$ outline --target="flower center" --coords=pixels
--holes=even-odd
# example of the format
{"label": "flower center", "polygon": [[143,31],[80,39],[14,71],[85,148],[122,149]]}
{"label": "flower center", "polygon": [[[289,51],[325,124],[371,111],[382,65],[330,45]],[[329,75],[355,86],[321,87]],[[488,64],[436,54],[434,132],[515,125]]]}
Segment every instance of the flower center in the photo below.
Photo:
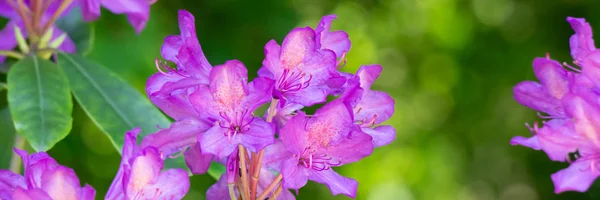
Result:
{"label": "flower center", "polygon": [[248,109],[243,109],[245,110],[233,112],[220,112],[219,115],[224,119],[219,122],[219,126],[228,130],[224,132],[225,137],[226,135],[230,141],[234,137],[239,133],[247,132],[250,128],[250,124],[254,119]]}
{"label": "flower center", "polygon": [[298,70],[290,69],[284,69],[282,76],[281,76],[277,82],[277,87],[281,93],[292,92],[307,88],[310,84],[310,82],[312,79],[312,74],[307,74],[302,72]]}
{"label": "flower center", "polygon": [[317,155],[313,154],[316,152],[310,148],[306,148],[303,153],[299,156],[298,165],[304,166],[304,167],[313,169],[314,170],[321,171],[331,169],[332,166],[340,166],[342,162],[338,161],[334,161],[332,157],[325,154]]}

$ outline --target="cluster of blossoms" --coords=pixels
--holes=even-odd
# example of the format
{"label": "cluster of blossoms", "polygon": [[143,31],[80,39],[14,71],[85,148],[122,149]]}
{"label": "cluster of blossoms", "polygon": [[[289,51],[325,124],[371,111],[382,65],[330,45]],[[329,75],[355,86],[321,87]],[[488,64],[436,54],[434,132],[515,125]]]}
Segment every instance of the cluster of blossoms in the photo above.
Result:
{"label": "cluster of blossoms", "polygon": [[[383,69],[378,65],[362,66],[355,75],[338,71],[346,62],[345,57],[351,46],[347,33],[340,31],[330,31],[331,22],[337,17],[331,15],[323,17],[316,29],[309,27],[295,28],[288,34],[280,45],[273,39],[265,45],[265,56],[257,78],[249,82],[247,69],[240,61],[232,60],[213,67],[205,57],[196,36],[193,16],[183,9],[179,14],[180,35],[166,37],[161,52],[163,58],[176,64],[176,69],[170,68],[166,62],[155,60],[159,72],[149,78],[146,91],[152,102],[176,121],[169,127],[147,136],[142,140],[142,146],[155,146],[164,158],[183,153],[186,163],[193,174],[204,174],[212,161],[226,165],[226,172],[207,192],[207,199],[262,199],[268,198],[294,199],[290,190],[298,190],[310,180],[327,185],[333,194],[342,194],[355,198],[358,182],[340,175],[331,168],[358,161],[371,154],[374,148],[388,144],[395,139],[395,128],[380,124],[390,118],[394,111],[394,101],[388,94],[369,88]],[[320,104],[325,104],[313,114],[307,114],[301,109]],[[269,103],[268,109],[262,117],[254,115],[255,109]],[[326,104],[326,98],[331,95],[338,98]]]}
{"label": "cluster of blossoms", "polygon": [[[176,64],[176,69],[170,68],[166,62],[155,60],[159,72],[149,78],[146,90],[152,102],[176,121],[171,126],[144,137],[140,145],[135,142],[140,129],[135,129],[125,134],[121,164],[116,176],[104,199],[182,199],[190,187],[188,173],[182,169],[163,169],[164,160],[183,154],[187,165],[193,174],[204,174],[212,162],[226,165],[226,171],[207,192],[207,199],[295,199],[290,190],[298,190],[310,180],[327,185],[334,195],[339,194],[355,197],[358,181],[338,175],[332,168],[355,162],[371,154],[374,148],[390,144],[395,138],[395,128],[380,124],[391,117],[394,111],[394,101],[388,94],[369,88],[383,70],[379,65],[362,66],[355,74],[338,71],[346,62],[345,57],[351,46],[347,33],[340,31],[330,31],[331,22],[335,19],[334,15],[325,16],[314,30],[309,27],[292,29],[280,46],[274,39],[265,45],[265,58],[256,78],[249,82],[247,69],[240,61],[232,60],[213,67],[205,57],[196,36],[193,16],[182,9],[179,13],[180,35],[166,37],[161,52],[163,58]],[[15,150],[23,159],[25,164],[24,177],[9,171],[0,171],[0,199],[93,199],[96,191],[88,185],[82,188],[73,170],[57,164],[55,160],[42,152],[28,156],[25,151]],[[268,109],[262,117],[253,115],[256,109],[269,103]],[[302,109],[324,103],[314,114],[306,114]],[[105,0],[102,5],[109,7],[112,1]],[[327,102],[327,96],[336,96],[334,100]],[[130,19],[135,26],[137,21]]]}
{"label": "cluster of blossoms", "polygon": [[[101,7],[104,7],[116,14],[125,14],[128,20],[138,33],[144,28],[149,18],[150,5],[156,2],[156,0],[50,0],[0,0],[0,16],[10,19],[8,23],[0,33],[0,51],[6,51],[2,54],[20,58],[20,54],[15,52],[11,52],[18,44],[23,54],[27,54],[31,51],[42,51],[49,48],[55,48],[63,52],[74,53],[76,49],[75,43],[71,40],[67,34],[55,26],[55,22],[60,18],[65,16],[74,8],[80,9],[84,20],[89,21],[96,20],[100,14]],[[25,45],[25,39],[29,39],[30,47]],[[5,57],[0,57],[0,63],[5,61]],[[50,56],[50,51],[43,54]]]}
{"label": "cluster of blossoms", "polygon": [[[105,197],[108,200],[118,200],[127,199],[131,200],[142,199],[182,199],[189,189],[189,180],[188,173],[181,169],[173,169],[163,170],[163,161],[157,147],[139,147],[136,143],[136,137],[140,130],[136,129],[126,133],[124,146],[122,150],[122,160],[117,174]],[[26,151],[15,149],[16,153],[21,156],[24,164],[24,177],[7,170],[0,170],[0,200],[19,200],[23,199],[40,200],[95,200],[96,191],[87,184],[81,189],[79,180],[73,170],[59,164],[44,152],[28,155]]]}
{"label": "cluster of blossoms", "polygon": [[555,187],[555,192],[574,191],[585,192],[600,174],[600,95],[598,88],[600,88],[600,50],[596,49],[592,36],[592,29],[585,19],[568,17],[567,20],[576,33],[570,39],[571,54],[577,67],[551,60],[548,55],[544,58],[536,58],[533,62],[534,73],[540,82],[524,81],[514,87],[514,98],[521,104],[535,110],[547,114],[539,116],[545,120],[541,127],[536,124],[529,128],[534,135],[530,138],[518,136],[511,140],[511,144],[525,146],[538,150],[543,150],[551,160],[570,163],[569,167],[554,173],[551,177]]}

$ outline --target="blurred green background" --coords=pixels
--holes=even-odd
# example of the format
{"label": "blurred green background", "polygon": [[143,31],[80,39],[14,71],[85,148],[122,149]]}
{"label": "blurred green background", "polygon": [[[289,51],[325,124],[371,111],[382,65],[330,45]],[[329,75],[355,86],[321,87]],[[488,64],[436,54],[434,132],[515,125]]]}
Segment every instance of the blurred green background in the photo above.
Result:
{"label": "blurred green background", "polygon": [[[531,135],[523,123],[539,121],[535,112],[517,104],[512,97],[512,86],[523,80],[534,80],[531,64],[533,58],[543,56],[548,52],[554,59],[570,62],[568,38],[573,32],[565,20],[566,16],[585,17],[596,30],[600,30],[600,2],[579,0],[546,1],[542,0],[417,0],[325,1],[317,0],[261,1],[225,0],[213,1],[176,0],[160,0],[152,6],[151,18],[142,34],[136,35],[123,16],[117,16],[105,11],[95,24],[96,38],[93,51],[89,56],[117,73],[143,91],[146,79],[155,72],[154,58],[160,57],[159,49],[165,36],[179,34],[177,23],[177,9],[186,9],[195,15],[198,38],[209,61],[215,66],[229,59],[238,59],[244,62],[254,77],[262,61],[264,44],[272,38],[280,42],[293,27],[304,26],[315,27],[322,16],[328,14],[338,14],[332,28],[348,31],[353,46],[348,56],[348,64],[342,69],[354,73],[360,65],[377,63],[383,65],[384,71],[373,87],[390,93],[396,101],[396,114],[387,122],[397,129],[397,139],[391,145],[376,149],[372,156],[359,162],[335,169],[342,174],[360,181],[357,199],[495,200],[546,199],[600,199],[600,183],[596,183],[587,193],[566,193],[555,196],[549,175],[569,165],[550,161],[544,153],[523,147],[510,146],[509,139],[517,135]],[[82,183],[89,183],[98,191],[97,199],[102,199],[117,170],[120,157],[109,141],[94,125],[77,105],[72,112],[75,117],[72,133],[49,152],[59,163],[74,168]],[[7,168],[14,132],[6,106],[6,92],[0,92],[0,143],[0,168]],[[310,183],[300,191],[297,199],[348,199],[342,196],[332,197],[326,186]],[[216,181],[204,175],[192,177],[192,184],[187,199],[203,199],[207,188]]]}

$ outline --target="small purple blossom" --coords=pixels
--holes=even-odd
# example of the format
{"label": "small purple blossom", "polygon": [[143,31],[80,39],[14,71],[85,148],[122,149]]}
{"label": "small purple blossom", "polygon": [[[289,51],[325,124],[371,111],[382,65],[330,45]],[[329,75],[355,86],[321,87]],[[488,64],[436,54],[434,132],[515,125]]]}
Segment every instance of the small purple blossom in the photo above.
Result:
{"label": "small purple blossom", "polygon": [[[377,65],[361,66],[356,73],[355,77],[351,78],[348,82],[347,88],[342,97],[349,101],[353,107],[355,123],[359,125],[362,131],[372,136],[374,145],[377,147],[386,145],[390,143],[395,139],[396,131],[391,125],[379,125],[383,122],[389,119],[393,114],[395,101],[390,95],[384,92],[373,90],[371,90],[371,86],[378,77],[382,70],[381,66]],[[357,91],[358,87],[362,90]]]}
{"label": "small purple blossom", "polygon": [[354,120],[352,115],[353,111],[350,105],[340,100],[336,100],[327,104],[316,112],[310,119],[305,113],[299,112],[296,116],[292,117],[282,129],[280,135],[281,140],[287,151],[288,152],[280,152],[289,156],[281,161],[281,172],[283,176],[283,187],[287,189],[298,189],[304,186],[309,179],[327,185],[334,194],[344,194],[354,199],[358,183],[352,179],[346,178],[336,173],[331,167],[341,166],[345,164],[355,162],[365,157],[370,155],[373,150],[372,137],[362,132],[358,126],[354,124]]}
{"label": "small purple blossom", "polygon": [[80,5],[82,9],[83,18],[87,21],[93,21],[97,19],[100,15],[101,7],[104,7],[112,12],[116,14],[125,14],[127,18],[130,23],[134,28],[137,33],[140,33],[144,28],[146,24],[149,19],[150,5],[156,2],[156,0],[129,0],[125,1],[121,0],[80,0]]}
{"label": "small purple blossom", "polygon": [[337,87],[343,84],[345,80],[338,75],[336,58],[342,58],[350,48],[350,42],[346,33],[342,31],[329,32],[329,27],[335,16],[331,15],[323,18],[316,30],[309,27],[299,28],[293,29],[285,38],[281,46],[274,40],[269,41],[265,47],[265,57],[262,68],[258,72],[259,76],[269,78],[275,80],[275,87],[273,92],[273,96],[280,100],[282,106],[288,103],[294,103],[306,106],[310,106],[317,103],[323,103],[331,90],[330,86]]}
{"label": "small purple blossom", "polygon": [[243,145],[251,151],[255,152],[262,149],[268,145],[273,143],[274,128],[272,124],[266,122],[261,118],[253,115],[254,110],[259,106],[271,100],[269,94],[273,84],[271,80],[263,78],[258,78],[247,84],[247,71],[244,65],[240,61],[233,60],[225,62],[225,64],[214,67],[211,71],[209,79],[209,85],[199,85],[197,89],[190,97],[190,101],[204,120],[213,121],[214,125],[204,133],[198,136],[201,148],[205,152],[215,155],[220,158],[225,157],[232,153],[239,143]]}
{"label": "small purple blossom", "polygon": [[52,200],[50,199],[80,200],[93,200],[95,196],[95,190],[90,186],[86,184],[82,189],[79,180],[73,170],[59,164],[45,152],[34,153],[30,155],[24,150],[14,149],[17,154],[21,156],[24,166],[24,176],[5,170],[0,170],[0,199],[8,200],[29,199]]}
{"label": "small purple blossom", "polygon": [[190,184],[188,174],[185,170],[179,169],[171,169],[163,170],[163,160],[158,149],[152,146],[141,148],[136,144],[136,136],[141,130],[138,128],[128,132],[125,136],[120,167],[105,197],[106,200],[127,199],[181,199],[188,192]]}
{"label": "small purple blossom", "polygon": [[514,87],[514,98],[521,104],[548,115],[540,117],[546,120],[541,128],[536,124],[529,129],[535,134],[530,138],[516,136],[511,140],[511,144],[524,146],[543,151],[554,161],[571,163],[569,167],[552,174],[551,178],[554,183],[556,193],[571,191],[586,192],[600,174],[599,168],[600,156],[600,105],[598,100],[600,96],[597,89],[600,80],[598,60],[600,52],[595,48],[590,25],[584,19],[568,17],[567,20],[576,32],[570,39],[571,53],[575,62],[581,69],[576,68],[567,64],[563,64],[567,69],[563,68],[560,63],[549,58],[536,58],[533,63],[534,72],[540,82],[525,81]]}

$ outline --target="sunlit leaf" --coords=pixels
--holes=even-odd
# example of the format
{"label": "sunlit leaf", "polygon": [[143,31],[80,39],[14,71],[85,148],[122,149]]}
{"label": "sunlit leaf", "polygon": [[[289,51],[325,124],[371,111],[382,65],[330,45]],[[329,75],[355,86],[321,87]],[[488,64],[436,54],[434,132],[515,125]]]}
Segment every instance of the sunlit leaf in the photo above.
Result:
{"label": "sunlit leaf", "polygon": [[137,127],[141,127],[143,132],[141,135],[144,136],[157,130],[157,125],[161,127],[168,127],[170,122],[159,110],[150,103],[148,99],[137,90],[115,74],[104,67],[96,63],[78,55],[59,53],[58,58],[59,65],[65,72],[69,80],[73,94],[83,109],[92,120],[110,139],[119,152],[122,149],[125,132]]}
{"label": "sunlit leaf", "polygon": [[46,151],[50,149],[58,142],[68,135],[72,126],[72,119],[71,115],[73,104],[70,92],[68,81],[64,74],[57,65],[49,61],[34,56],[24,58],[11,67],[8,73],[7,78],[8,89],[7,93],[9,106],[17,133],[24,137],[36,151]]}

